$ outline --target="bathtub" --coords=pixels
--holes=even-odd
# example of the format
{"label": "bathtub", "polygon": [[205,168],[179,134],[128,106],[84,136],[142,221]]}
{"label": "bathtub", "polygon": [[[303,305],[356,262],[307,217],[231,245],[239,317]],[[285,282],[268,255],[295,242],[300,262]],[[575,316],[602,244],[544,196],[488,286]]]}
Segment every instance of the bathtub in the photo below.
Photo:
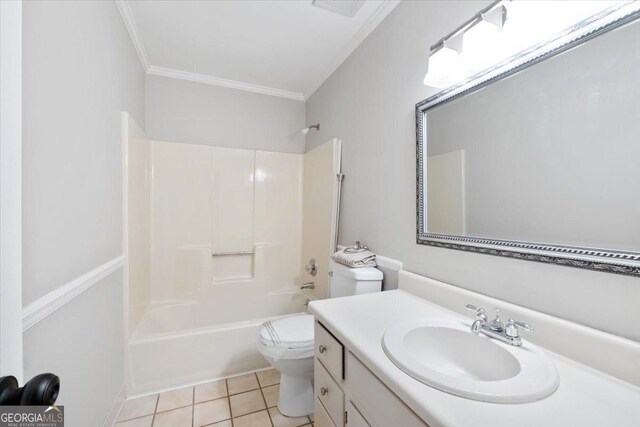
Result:
{"label": "bathtub", "polygon": [[268,367],[267,363],[257,350],[256,343],[262,322],[304,312],[308,295],[295,289],[274,292],[253,297],[239,294],[235,298],[227,292],[223,304],[216,300],[215,295],[198,295],[198,299],[151,305],[144,312],[129,341],[127,360],[127,392],[129,396],[143,394],[235,375]]}

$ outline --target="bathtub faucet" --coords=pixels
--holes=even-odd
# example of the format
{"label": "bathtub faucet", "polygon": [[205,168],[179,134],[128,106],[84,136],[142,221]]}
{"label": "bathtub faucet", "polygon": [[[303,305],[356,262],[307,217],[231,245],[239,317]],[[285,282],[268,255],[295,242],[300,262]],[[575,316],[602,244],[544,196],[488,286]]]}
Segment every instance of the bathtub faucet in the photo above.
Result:
{"label": "bathtub faucet", "polygon": [[315,286],[314,282],[306,282],[308,283],[304,283],[299,287],[303,290],[308,289],[314,289],[315,287]]}

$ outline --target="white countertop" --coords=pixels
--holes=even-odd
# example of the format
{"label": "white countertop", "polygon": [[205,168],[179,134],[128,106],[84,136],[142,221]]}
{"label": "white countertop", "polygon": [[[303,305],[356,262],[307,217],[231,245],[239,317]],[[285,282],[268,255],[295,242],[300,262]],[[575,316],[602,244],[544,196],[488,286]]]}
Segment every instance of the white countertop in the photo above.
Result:
{"label": "white countertop", "polygon": [[445,308],[401,290],[396,290],[350,297],[313,301],[308,308],[331,332],[381,380],[431,427],[526,427],[530,426],[561,427],[640,427],[640,388],[624,382],[551,352],[546,352],[555,364],[560,377],[560,388],[552,395],[540,401],[523,404],[498,404],[475,401],[443,392],[417,381],[396,367],[385,355],[381,343],[384,331],[396,322],[434,316],[463,319],[470,325],[471,320]]}

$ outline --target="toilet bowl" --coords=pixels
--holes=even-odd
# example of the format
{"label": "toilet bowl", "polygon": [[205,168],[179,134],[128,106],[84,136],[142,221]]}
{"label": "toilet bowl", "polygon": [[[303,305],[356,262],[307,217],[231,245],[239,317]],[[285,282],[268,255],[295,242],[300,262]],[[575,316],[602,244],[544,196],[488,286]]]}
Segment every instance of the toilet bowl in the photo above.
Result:
{"label": "toilet bowl", "polygon": [[281,373],[278,408],[283,415],[294,417],[306,416],[312,414],[314,405],[313,392],[314,323],[314,319],[312,315],[303,314],[267,322],[262,326],[258,343],[258,350],[272,366]]}
{"label": "toilet bowl", "polygon": [[[313,373],[314,369],[314,316],[307,314],[302,314],[267,322],[262,326],[258,343],[258,350],[274,368],[281,372],[280,392],[278,404],[278,408],[283,415],[294,417],[311,415],[314,409]],[[373,267],[359,268],[352,268],[330,261],[329,297],[333,298],[381,291],[383,275],[381,271]]]}

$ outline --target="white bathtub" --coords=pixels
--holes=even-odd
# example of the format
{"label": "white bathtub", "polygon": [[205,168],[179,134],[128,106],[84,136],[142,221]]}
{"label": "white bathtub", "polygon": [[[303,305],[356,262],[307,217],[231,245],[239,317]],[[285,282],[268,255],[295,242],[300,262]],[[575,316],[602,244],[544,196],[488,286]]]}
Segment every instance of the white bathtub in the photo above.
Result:
{"label": "white bathtub", "polygon": [[268,367],[268,364],[255,348],[261,324],[266,321],[304,311],[307,294],[296,290],[285,290],[260,296],[259,300],[251,301],[239,293],[237,298],[231,298],[227,292],[223,305],[211,295],[198,297],[198,301],[181,301],[170,304],[152,305],[144,313],[129,342],[127,392],[129,396],[230,376]]}

